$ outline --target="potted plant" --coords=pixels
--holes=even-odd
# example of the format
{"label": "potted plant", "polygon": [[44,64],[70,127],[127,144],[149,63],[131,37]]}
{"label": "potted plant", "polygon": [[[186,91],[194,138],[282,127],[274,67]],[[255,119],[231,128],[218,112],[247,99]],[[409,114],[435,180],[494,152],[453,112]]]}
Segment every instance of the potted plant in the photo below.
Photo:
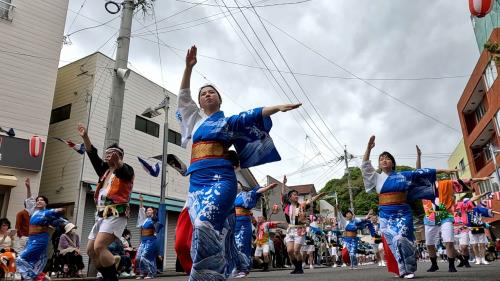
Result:
{"label": "potted plant", "polygon": [[488,42],[484,44],[484,48],[491,54],[492,59],[498,67],[499,65],[500,67],[500,44],[491,42]]}

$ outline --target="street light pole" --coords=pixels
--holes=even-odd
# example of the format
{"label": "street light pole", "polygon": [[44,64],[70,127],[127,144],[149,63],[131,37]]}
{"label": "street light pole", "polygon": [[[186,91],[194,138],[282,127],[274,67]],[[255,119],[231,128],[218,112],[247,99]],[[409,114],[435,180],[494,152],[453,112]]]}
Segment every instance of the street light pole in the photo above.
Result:
{"label": "street light pole", "polygon": [[158,213],[158,217],[159,221],[164,227],[161,228],[158,234],[158,238],[160,242],[159,247],[159,251],[162,261],[161,270],[163,271],[164,266],[165,262],[165,240],[166,238],[165,231],[167,227],[166,198],[166,192],[168,177],[167,161],[168,147],[168,131],[169,133],[168,125],[169,99],[168,93],[167,93],[164,100],[156,107],[154,109],[150,108],[146,109],[142,114],[144,116],[150,118],[158,116],[162,113],[157,111],[163,109],[165,114],[164,122],[163,127],[163,138],[162,159],[160,191],[160,201]]}
{"label": "street light pole", "polygon": [[164,266],[165,262],[165,241],[166,237],[165,232],[167,226],[166,211],[166,192],[168,177],[167,161],[168,141],[168,131],[169,133],[168,124],[169,98],[168,93],[164,100],[160,105],[161,107],[162,105],[165,112],[164,124],[163,129],[163,137],[162,160],[162,164],[161,185],[160,194],[159,217],[160,222],[165,226],[161,228],[159,235],[160,241],[159,252],[162,258],[162,263],[161,270],[163,271]]}

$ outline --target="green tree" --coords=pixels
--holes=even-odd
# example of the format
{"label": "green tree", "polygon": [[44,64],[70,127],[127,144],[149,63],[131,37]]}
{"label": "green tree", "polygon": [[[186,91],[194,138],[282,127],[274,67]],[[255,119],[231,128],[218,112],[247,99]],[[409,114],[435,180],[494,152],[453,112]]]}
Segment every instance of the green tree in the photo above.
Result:
{"label": "green tree", "polygon": [[[378,213],[378,196],[375,192],[365,193],[361,170],[357,167],[351,167],[349,168],[351,179],[351,184],[353,193],[354,207],[357,214],[363,215],[368,213],[370,209],[371,209]],[[350,201],[349,196],[347,174],[345,174],[339,179],[332,179],[326,183],[321,192],[337,193],[339,206],[341,211],[347,211],[350,207]],[[415,210],[415,215],[420,216],[423,210],[422,205],[418,201],[411,205]],[[415,168],[407,166],[396,166],[396,172],[412,170]],[[326,199],[330,204],[335,205],[335,199],[333,198]]]}

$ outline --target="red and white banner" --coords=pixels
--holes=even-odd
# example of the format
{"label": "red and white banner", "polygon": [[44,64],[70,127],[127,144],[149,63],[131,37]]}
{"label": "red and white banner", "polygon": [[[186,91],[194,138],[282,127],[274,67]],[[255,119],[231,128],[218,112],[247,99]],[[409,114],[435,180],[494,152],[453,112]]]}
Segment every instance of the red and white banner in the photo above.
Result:
{"label": "red and white banner", "polygon": [[472,15],[479,18],[486,16],[492,9],[494,5],[494,0],[469,0],[469,9]]}
{"label": "red and white banner", "polygon": [[36,158],[40,156],[42,154],[43,150],[43,143],[40,137],[35,135],[36,136],[32,136],[29,141],[29,152],[30,156]]}

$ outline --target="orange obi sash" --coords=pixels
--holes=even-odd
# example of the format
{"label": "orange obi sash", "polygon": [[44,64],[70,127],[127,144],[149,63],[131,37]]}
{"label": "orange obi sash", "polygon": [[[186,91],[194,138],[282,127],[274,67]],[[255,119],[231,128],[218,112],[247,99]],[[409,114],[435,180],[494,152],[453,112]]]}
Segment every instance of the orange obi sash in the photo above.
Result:
{"label": "orange obi sash", "polygon": [[153,229],[141,229],[141,236],[154,236],[155,232],[155,230]]}
{"label": "orange obi sash", "polygon": [[235,208],[236,216],[252,216],[253,214],[251,210],[241,207],[237,207]]}
{"label": "orange obi sash", "polygon": [[357,237],[357,232],[355,231],[345,231],[344,236],[347,237]]}
{"label": "orange obi sash", "polygon": [[193,143],[192,147],[191,158],[191,163],[201,160],[205,159],[218,158],[224,158],[227,152],[227,150],[222,143],[214,141],[201,141]]}
{"label": "orange obi sash", "polygon": [[407,196],[406,192],[390,192],[386,193],[383,193],[378,195],[379,199],[379,205],[396,205],[403,204],[407,202]]}
{"label": "orange obi sash", "polygon": [[33,235],[43,233],[47,233],[49,229],[49,227],[47,226],[29,225],[29,235]]}

